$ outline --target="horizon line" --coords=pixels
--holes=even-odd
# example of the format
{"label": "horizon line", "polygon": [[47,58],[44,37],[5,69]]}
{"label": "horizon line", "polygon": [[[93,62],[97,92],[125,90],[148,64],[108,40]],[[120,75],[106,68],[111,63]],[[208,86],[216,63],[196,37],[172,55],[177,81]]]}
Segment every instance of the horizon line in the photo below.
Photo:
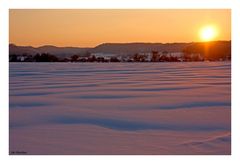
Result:
{"label": "horizon line", "polygon": [[173,44],[190,43],[201,43],[218,42],[224,41],[227,42],[231,42],[231,40],[213,40],[211,41],[200,41],[184,42],[106,42],[98,44],[95,46],[89,47],[73,46],[60,46],[49,44],[45,44],[37,46],[29,45],[20,45],[13,43],[9,43],[9,45],[13,45],[21,47],[29,47],[38,48],[46,46],[50,46],[60,48],[96,48],[98,46],[106,44]]}

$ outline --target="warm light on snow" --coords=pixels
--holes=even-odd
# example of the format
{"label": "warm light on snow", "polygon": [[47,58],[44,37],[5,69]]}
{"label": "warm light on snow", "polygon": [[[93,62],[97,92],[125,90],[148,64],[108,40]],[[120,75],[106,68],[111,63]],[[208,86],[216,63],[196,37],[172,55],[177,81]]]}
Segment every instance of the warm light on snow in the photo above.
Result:
{"label": "warm light on snow", "polygon": [[113,63],[75,63],[29,63],[10,63],[10,151],[24,150],[29,154],[152,154],[231,154],[231,62],[200,62],[166,63]]}

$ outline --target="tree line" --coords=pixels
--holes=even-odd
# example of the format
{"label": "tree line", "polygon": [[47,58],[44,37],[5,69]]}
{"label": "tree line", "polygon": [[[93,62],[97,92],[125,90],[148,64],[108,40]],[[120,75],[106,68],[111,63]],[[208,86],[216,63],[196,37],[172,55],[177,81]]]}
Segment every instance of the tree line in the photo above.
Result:
{"label": "tree line", "polygon": [[216,61],[231,60],[231,42],[227,42],[221,41],[223,42],[216,42],[198,43],[194,43],[186,47],[182,51],[182,56],[175,56],[170,53],[166,51],[161,52],[153,51],[147,55],[146,53],[137,53],[123,57],[115,57],[117,56],[105,57],[104,56],[96,57],[94,54],[88,53],[85,55],[73,55],[68,58],[61,58],[54,55],[47,53],[38,54],[34,55],[22,54],[23,55],[11,54],[9,56],[9,61],[12,62],[181,62],[188,61],[186,62],[197,61]]}

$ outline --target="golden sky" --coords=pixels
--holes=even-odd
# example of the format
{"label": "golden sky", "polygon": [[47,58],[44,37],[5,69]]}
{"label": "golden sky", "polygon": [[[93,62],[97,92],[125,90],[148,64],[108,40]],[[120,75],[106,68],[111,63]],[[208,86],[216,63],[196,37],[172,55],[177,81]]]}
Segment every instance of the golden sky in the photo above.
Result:
{"label": "golden sky", "polygon": [[102,43],[150,42],[160,42],[164,43],[177,42],[185,42],[202,41],[199,35],[199,31],[206,26],[212,25],[216,27],[218,34],[214,39],[217,40],[231,40],[231,10],[227,9],[195,9],[191,10],[187,9],[171,9],[154,9],[129,10],[125,9],[113,10],[102,9],[97,10],[81,9],[70,9],[66,10],[58,9],[36,9],[32,10],[26,9],[11,9],[9,13],[10,23],[9,21],[10,42],[19,45],[25,45],[38,46],[45,45],[66,46],[93,47]]}

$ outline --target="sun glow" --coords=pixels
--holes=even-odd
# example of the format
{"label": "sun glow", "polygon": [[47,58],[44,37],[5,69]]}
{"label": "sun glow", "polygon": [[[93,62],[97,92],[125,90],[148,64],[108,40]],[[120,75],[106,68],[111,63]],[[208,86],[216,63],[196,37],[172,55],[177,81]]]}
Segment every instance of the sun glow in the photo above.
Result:
{"label": "sun glow", "polygon": [[217,28],[214,26],[207,26],[203,27],[200,31],[200,37],[202,41],[211,41],[216,38],[217,34]]}

